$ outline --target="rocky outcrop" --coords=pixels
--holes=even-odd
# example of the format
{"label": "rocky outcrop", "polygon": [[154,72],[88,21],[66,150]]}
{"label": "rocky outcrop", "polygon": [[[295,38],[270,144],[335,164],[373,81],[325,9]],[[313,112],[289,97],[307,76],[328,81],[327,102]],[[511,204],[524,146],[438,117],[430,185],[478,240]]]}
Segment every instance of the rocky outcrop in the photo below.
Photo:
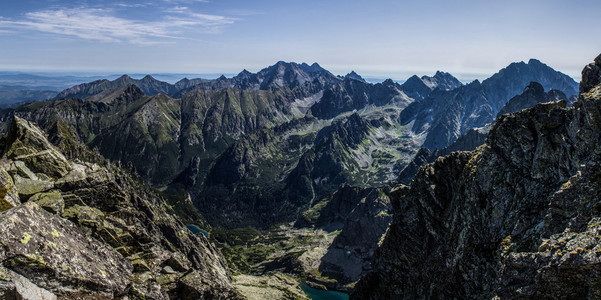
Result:
{"label": "rocky outcrop", "polygon": [[[163,299],[193,295],[197,298],[226,299],[238,297],[233,291],[224,260],[219,251],[202,236],[193,235],[173,214],[165,199],[157,192],[146,186],[133,174],[107,162],[103,167],[95,163],[68,159],[46,139],[45,133],[32,123],[15,116],[8,135],[4,138],[5,148],[0,165],[0,178],[4,187],[4,212],[0,213],[0,295],[20,297],[61,298],[111,299],[124,296]],[[44,160],[27,159],[40,156],[49,153]],[[91,153],[82,157],[95,157]],[[77,142],[72,139],[68,144]]]}
{"label": "rocky outcrop", "polygon": [[[352,297],[356,299],[430,298],[492,298],[496,296],[509,299],[582,298],[595,298],[599,296],[597,275],[599,254],[597,250],[599,205],[598,201],[601,130],[601,84],[593,87],[585,85],[573,108],[566,108],[566,101],[540,104],[520,112],[501,116],[490,131],[486,144],[471,152],[454,152],[420,169],[410,186],[399,186],[393,192],[394,217],[388,232],[374,258],[374,270],[359,282]],[[596,62],[583,70],[583,82],[593,82],[600,64]]]}
{"label": "rocky outcrop", "polygon": [[351,73],[346,74],[343,78],[351,78],[357,80],[366,82],[365,81],[365,79],[363,78],[358,74],[354,71],[349,72]]}

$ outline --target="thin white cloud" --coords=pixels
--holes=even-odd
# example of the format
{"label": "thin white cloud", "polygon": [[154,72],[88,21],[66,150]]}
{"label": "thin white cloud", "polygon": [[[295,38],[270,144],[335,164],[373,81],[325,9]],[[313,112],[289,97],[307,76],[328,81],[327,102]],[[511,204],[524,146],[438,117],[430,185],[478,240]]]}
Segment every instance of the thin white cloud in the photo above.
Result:
{"label": "thin white cloud", "polygon": [[5,30],[9,29],[16,30],[30,30],[61,35],[76,37],[88,40],[111,42],[125,42],[137,44],[154,44],[163,42],[167,39],[179,39],[186,38],[183,34],[184,29],[195,29],[205,33],[215,33],[220,32],[223,26],[234,23],[237,19],[215,15],[194,13],[186,9],[175,16],[167,16],[161,21],[150,22],[150,21],[133,20],[112,16],[110,10],[100,9],[80,8],[78,9],[69,9],[47,10],[27,13],[24,20],[9,20],[5,18],[0,18],[0,29]]}
{"label": "thin white cloud", "polygon": [[135,4],[123,3],[116,3],[115,5],[119,7],[133,8],[137,8],[146,7],[150,5],[149,3],[139,3]]}

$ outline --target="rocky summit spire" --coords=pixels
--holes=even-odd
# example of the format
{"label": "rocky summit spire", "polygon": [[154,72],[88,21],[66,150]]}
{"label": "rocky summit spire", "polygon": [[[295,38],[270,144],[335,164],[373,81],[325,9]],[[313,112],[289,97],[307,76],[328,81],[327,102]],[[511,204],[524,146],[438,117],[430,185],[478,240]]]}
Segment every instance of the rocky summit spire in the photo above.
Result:
{"label": "rocky summit spire", "polygon": [[579,88],[580,93],[585,93],[597,85],[601,82],[601,54],[595,58],[594,63],[589,64],[583,69],[582,74],[582,80],[580,86],[580,90]]}

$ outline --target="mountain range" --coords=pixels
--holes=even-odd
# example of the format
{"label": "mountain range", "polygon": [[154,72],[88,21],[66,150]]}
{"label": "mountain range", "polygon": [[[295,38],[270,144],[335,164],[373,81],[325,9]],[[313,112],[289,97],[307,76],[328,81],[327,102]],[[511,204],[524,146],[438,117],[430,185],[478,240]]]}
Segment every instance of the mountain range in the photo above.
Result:
{"label": "mountain range", "polygon": [[[517,295],[525,289],[513,282],[518,279],[536,286],[531,295],[545,295],[546,278],[527,279],[516,270],[540,271],[552,248],[551,264],[568,254],[595,263],[584,245],[594,233],[591,216],[580,211],[597,209],[572,199],[595,183],[596,111],[601,58],[586,68],[580,88],[572,79],[536,60],[511,64],[486,80],[464,85],[448,73],[438,72],[433,76],[412,77],[402,84],[387,80],[373,85],[354,72],[340,78],[315,64],[279,62],[254,74],[245,70],[232,78],[183,79],[171,85],[148,76],[138,80],[125,75],[112,81],[104,79],[70,87],[51,99],[0,111],[3,155],[0,180],[7,190],[0,203],[0,222],[9,241],[1,258],[7,283],[4,293],[23,293],[22,284],[42,294],[96,293],[104,297],[145,295],[151,298],[184,297],[235,297],[274,289],[290,298],[303,298],[297,278],[316,288],[352,291],[355,298],[372,298],[429,295],[433,297]],[[35,253],[33,246],[55,243],[56,235],[32,226],[34,219],[44,219],[44,228],[55,228],[59,236],[68,236],[68,244],[100,262],[96,268],[79,259],[63,261],[78,277],[48,262],[51,251]],[[83,271],[87,269],[105,271],[105,279]],[[192,226],[199,234],[192,234],[183,224]],[[9,235],[16,230],[27,232],[21,236]],[[567,239],[574,239],[574,245],[561,244]],[[584,235],[570,235],[567,227]],[[29,223],[14,222],[16,215]],[[94,239],[86,245],[85,233]],[[573,285],[590,283],[573,279]],[[561,269],[550,275],[564,276]],[[243,273],[232,276],[228,269]]]}
{"label": "mountain range", "polygon": [[263,226],[296,218],[316,200],[335,191],[341,183],[363,186],[377,186],[396,179],[398,173],[411,162],[416,152],[422,147],[430,149],[444,148],[470,129],[488,124],[511,97],[520,93],[532,81],[543,82],[544,89],[555,88],[570,96],[576,94],[577,84],[568,77],[535,60],[524,63],[514,63],[481,83],[477,81],[465,86],[448,73],[438,72],[433,76],[412,77],[401,85],[390,80],[372,85],[354,76],[338,77],[317,65],[279,62],[256,73],[244,71],[231,78],[182,80],[172,85],[147,76],[137,81],[125,75],[113,81],[101,80],[75,86],[62,91],[53,101],[25,105],[5,114],[5,120],[14,114],[42,125],[58,120],[72,127],[86,144],[109,159],[132,163],[138,173],[150,183],[173,193],[182,190],[190,192],[194,203],[209,218],[225,211],[227,215],[216,218],[212,222],[226,226]]}

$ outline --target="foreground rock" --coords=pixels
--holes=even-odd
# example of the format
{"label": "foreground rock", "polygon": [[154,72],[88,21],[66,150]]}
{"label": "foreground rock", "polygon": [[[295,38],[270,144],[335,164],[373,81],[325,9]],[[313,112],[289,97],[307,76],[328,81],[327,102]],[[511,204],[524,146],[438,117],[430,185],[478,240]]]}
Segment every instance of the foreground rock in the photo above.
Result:
{"label": "foreground rock", "polygon": [[[239,297],[231,286],[224,259],[218,250],[203,237],[194,235],[177,219],[163,197],[125,170],[107,163],[102,166],[93,161],[69,160],[48,140],[43,132],[33,124],[15,116],[8,135],[4,138],[5,148],[0,166],[0,182],[4,194],[2,207],[5,211],[0,214],[0,292],[5,298],[46,299],[64,298],[109,299],[124,297],[159,299],[179,298],[184,299],[230,299]],[[93,154],[87,153],[83,157],[98,158]],[[71,147],[81,152],[86,147]]]}
{"label": "foreground rock", "polygon": [[133,269],[131,262],[109,247],[83,233],[76,225],[69,221],[49,213],[33,202],[28,202],[0,214],[0,238],[3,242],[3,250],[0,256],[3,265],[7,268],[26,277],[37,286],[64,297],[76,297],[84,293],[96,297],[105,297],[109,298],[125,294]]}
{"label": "foreground rock", "polygon": [[584,70],[579,98],[572,108],[566,108],[566,101],[539,104],[530,109],[500,117],[489,133],[486,144],[471,152],[455,152],[420,169],[410,186],[399,186],[393,193],[394,218],[385,238],[374,258],[374,270],[360,281],[352,297],[356,299],[439,298],[460,298],[489,299],[497,296],[503,299],[595,299],[600,297],[598,276],[601,253],[599,246],[599,220],[601,205],[598,200],[601,157],[601,88],[599,82],[600,56]]}

